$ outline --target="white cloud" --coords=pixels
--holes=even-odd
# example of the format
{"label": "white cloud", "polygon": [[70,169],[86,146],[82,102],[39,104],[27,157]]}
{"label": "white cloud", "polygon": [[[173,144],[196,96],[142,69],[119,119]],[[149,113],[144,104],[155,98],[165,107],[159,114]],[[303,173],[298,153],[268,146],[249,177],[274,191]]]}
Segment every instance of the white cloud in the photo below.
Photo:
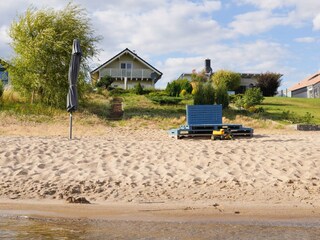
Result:
{"label": "white cloud", "polygon": [[0,29],[0,42],[7,44],[8,43],[12,40],[11,39],[8,34],[8,27],[4,25],[5,26],[1,26]]}
{"label": "white cloud", "polygon": [[316,30],[320,30],[320,14],[318,14],[313,20],[313,29]]}
{"label": "white cloud", "polygon": [[0,27],[0,54],[1,52],[0,58],[6,58],[8,57],[10,53],[9,44],[11,42],[11,38],[8,35],[8,27],[4,25]]}
{"label": "white cloud", "polygon": [[[267,0],[269,1],[263,0],[233,0],[238,4],[247,4],[255,6],[262,11],[267,11],[272,12],[272,18],[278,17],[280,10],[282,18],[286,24],[289,24],[294,27],[298,27],[309,22],[310,20],[314,22],[314,27],[317,31],[319,22],[317,16],[319,12],[320,6],[320,0],[303,0],[305,1],[297,0]],[[252,20],[253,24],[257,18],[253,18]],[[279,25],[282,25],[280,21]]]}
{"label": "white cloud", "polygon": [[117,49],[122,49],[126,47],[137,49],[143,49],[145,53],[162,54],[168,52],[175,52],[188,51],[193,52],[193,46],[203,46],[209,41],[215,41],[220,39],[224,30],[220,28],[219,24],[211,18],[211,12],[219,9],[221,4],[217,1],[208,1],[197,3],[189,1],[175,1],[171,2],[166,2],[158,7],[152,8],[147,11],[137,14],[131,11],[115,11],[114,7],[110,9],[106,10],[97,11],[92,14],[95,22],[100,23],[95,27],[107,37],[103,43],[106,47],[116,45]]}
{"label": "white cloud", "polygon": [[281,25],[286,25],[288,22],[286,18],[278,16],[274,16],[270,11],[262,10],[260,11],[250,12],[236,16],[234,21],[230,23],[230,27],[237,33],[245,35],[250,35],[268,31],[269,30],[276,26]]}
{"label": "white cloud", "polygon": [[317,38],[313,37],[300,37],[302,38],[298,38],[294,39],[295,42],[304,43],[312,43],[317,41]]}

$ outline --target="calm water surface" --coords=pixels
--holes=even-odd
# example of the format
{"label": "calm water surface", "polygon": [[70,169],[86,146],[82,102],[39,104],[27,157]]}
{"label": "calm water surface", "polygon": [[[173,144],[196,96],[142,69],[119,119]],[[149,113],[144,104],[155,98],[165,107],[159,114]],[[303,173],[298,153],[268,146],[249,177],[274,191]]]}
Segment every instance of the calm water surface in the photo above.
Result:
{"label": "calm water surface", "polygon": [[235,222],[169,222],[121,221],[82,220],[32,218],[11,216],[0,216],[0,239],[120,239],[130,240],[133,239],[176,239],[191,240],[200,239],[278,239],[285,240],[320,239],[320,220],[310,222],[306,221],[294,222],[285,221]]}

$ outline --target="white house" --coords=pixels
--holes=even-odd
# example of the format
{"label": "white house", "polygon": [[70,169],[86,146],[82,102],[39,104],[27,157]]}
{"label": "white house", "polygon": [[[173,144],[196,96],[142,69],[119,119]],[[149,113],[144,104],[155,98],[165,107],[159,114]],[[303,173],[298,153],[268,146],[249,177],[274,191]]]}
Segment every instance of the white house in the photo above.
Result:
{"label": "white house", "polygon": [[98,67],[90,72],[93,84],[101,79],[101,77],[108,76],[112,77],[114,81],[111,86],[115,88],[119,88],[128,89],[133,88],[139,81],[143,88],[154,88],[154,87],[158,80],[162,77],[162,73],[157,69],[137,55],[137,54],[127,48],[122,51]]}
{"label": "white house", "polygon": [[320,72],[318,72],[314,74],[297,83],[288,89],[291,93],[291,97],[302,98],[320,98]]}

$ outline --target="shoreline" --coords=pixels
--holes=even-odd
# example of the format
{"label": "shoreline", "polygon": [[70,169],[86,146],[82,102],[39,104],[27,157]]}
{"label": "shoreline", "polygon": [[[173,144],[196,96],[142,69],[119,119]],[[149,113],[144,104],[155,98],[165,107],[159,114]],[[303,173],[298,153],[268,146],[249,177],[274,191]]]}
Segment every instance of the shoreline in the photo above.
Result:
{"label": "shoreline", "polygon": [[0,199],[0,217],[20,217],[34,219],[53,219],[101,221],[130,221],[155,222],[203,223],[253,223],[258,222],[283,224],[296,223],[320,223],[320,206],[312,206],[304,204],[280,204],[272,205],[268,204],[250,203],[244,204],[239,202],[223,204],[212,204],[162,203],[117,203],[113,202],[105,203],[79,204],[70,204],[63,201],[51,200],[14,200]]}

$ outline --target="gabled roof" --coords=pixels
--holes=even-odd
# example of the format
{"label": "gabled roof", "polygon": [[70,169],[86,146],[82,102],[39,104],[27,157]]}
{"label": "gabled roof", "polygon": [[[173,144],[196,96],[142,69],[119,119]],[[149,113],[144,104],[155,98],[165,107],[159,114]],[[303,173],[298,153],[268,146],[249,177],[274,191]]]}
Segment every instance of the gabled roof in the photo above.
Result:
{"label": "gabled roof", "polygon": [[289,88],[290,91],[294,91],[305,87],[313,85],[320,82],[320,71],[308,77],[301,81]]}
{"label": "gabled roof", "polygon": [[127,48],[126,48],[118,54],[113,57],[98,67],[89,73],[91,73],[92,74],[98,71],[102,68],[104,67],[115,60],[116,59],[120,57],[125,54],[130,54],[131,56],[139,61],[160,75],[160,77],[162,76],[162,72],[161,72],[157,69],[148,63],[140,57],[135,53]]}

